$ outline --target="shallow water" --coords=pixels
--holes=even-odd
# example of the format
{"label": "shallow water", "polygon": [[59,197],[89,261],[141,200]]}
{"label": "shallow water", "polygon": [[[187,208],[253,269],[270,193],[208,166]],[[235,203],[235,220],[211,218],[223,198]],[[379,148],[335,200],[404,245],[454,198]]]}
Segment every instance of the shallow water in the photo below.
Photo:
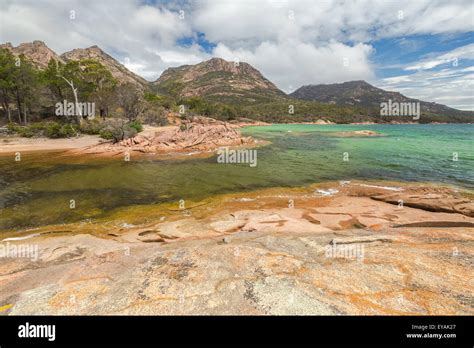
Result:
{"label": "shallow water", "polygon": [[[258,165],[252,168],[247,164],[217,164],[216,156],[203,159],[169,160],[135,159],[131,161],[83,158],[66,158],[52,153],[23,155],[21,162],[15,162],[13,156],[0,157],[0,229],[12,229],[56,223],[64,223],[105,216],[115,209],[136,205],[177,202],[181,199],[195,201],[217,194],[253,190],[258,188],[280,186],[288,187],[326,181],[360,179],[435,182],[453,185],[466,189],[474,189],[474,155],[473,151],[474,125],[276,125],[260,127],[249,127],[244,130],[244,134],[272,141],[270,146],[258,148]],[[334,137],[331,132],[363,129],[373,130],[388,135],[384,137],[346,138]],[[75,201],[75,209],[70,208],[71,199]],[[458,161],[453,161],[453,153],[457,153]],[[348,161],[343,160],[347,151]]]}

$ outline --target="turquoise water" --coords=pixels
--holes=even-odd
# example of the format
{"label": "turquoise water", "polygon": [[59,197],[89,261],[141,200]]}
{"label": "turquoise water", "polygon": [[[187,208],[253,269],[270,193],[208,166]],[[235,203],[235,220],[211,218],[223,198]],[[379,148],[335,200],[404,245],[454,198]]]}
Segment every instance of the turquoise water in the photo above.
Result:
{"label": "turquoise water", "polygon": [[[120,160],[99,160],[86,157],[69,159],[51,154],[25,154],[20,162],[15,162],[12,156],[0,158],[0,229],[11,229],[55,223],[63,223],[104,216],[115,209],[134,205],[176,202],[182,199],[196,201],[221,193],[237,192],[277,186],[289,187],[327,181],[361,179],[434,182],[453,185],[472,190],[474,186],[474,158],[473,147],[474,125],[275,125],[260,127],[249,127],[244,130],[244,134],[271,141],[271,145],[259,148],[257,155],[258,163],[255,168],[245,164],[218,164],[216,157],[201,159],[173,160],[158,160],[144,159],[127,162]],[[365,129],[384,133],[386,137],[342,138],[333,136],[335,132]],[[70,209],[70,200],[75,200],[76,208]],[[453,153],[457,153],[458,161],[453,161]],[[345,151],[349,161],[343,161]]]}

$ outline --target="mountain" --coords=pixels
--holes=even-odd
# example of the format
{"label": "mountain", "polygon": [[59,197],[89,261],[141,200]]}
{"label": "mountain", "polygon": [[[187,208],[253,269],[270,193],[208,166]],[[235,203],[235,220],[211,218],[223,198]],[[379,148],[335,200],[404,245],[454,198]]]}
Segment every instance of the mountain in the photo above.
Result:
{"label": "mountain", "polygon": [[276,98],[282,98],[286,95],[271,82],[262,75],[259,71],[248,64],[243,62],[236,64],[220,58],[213,58],[195,65],[186,65],[165,70],[158,80],[153,83],[154,89],[158,92],[172,95],[176,97],[189,97],[198,96],[217,101],[232,103],[252,103],[266,101]]}
{"label": "mountain", "polygon": [[85,59],[92,59],[97,61],[106,67],[117,81],[121,84],[130,83],[140,88],[144,88],[148,86],[149,82],[129,70],[124,66],[97,46],[93,46],[85,49],[79,48],[64,53],[59,57],[65,61],[71,60],[75,61]]}
{"label": "mountain", "polygon": [[364,81],[359,80],[333,84],[305,85],[290,94],[291,97],[304,100],[309,100],[338,105],[353,106],[358,106],[372,108],[380,108],[380,104],[392,100],[392,102],[420,102],[420,109],[424,114],[443,115],[462,115],[468,113],[451,108],[444,105],[431,102],[427,102],[412,98],[407,97],[398,92],[385,91],[385,90],[375,87]]}
{"label": "mountain", "polygon": [[1,44],[0,48],[8,49],[16,56],[23,54],[30,60],[35,67],[39,69],[45,69],[52,58],[62,63],[72,60],[92,59],[96,60],[106,67],[111,73],[114,78],[121,84],[130,83],[142,89],[149,87],[149,82],[129,70],[124,66],[97,46],[93,46],[85,49],[74,49],[68,52],[58,55],[43,42],[37,40],[29,43],[22,43],[16,47],[9,43]]}
{"label": "mountain", "polygon": [[0,44],[0,48],[6,49],[10,51],[13,55],[18,56],[23,54],[36,68],[42,69],[46,68],[50,60],[54,59],[60,62],[64,62],[61,57],[48,47],[47,48],[46,44],[42,41],[37,40],[29,43],[22,43],[15,48],[11,43]]}
{"label": "mountain", "polygon": [[407,97],[397,92],[391,92],[375,87],[364,81],[353,81],[336,84],[303,86],[288,96],[252,66],[243,62],[237,64],[218,58],[213,58],[195,65],[186,65],[165,70],[157,81],[149,82],[132,72],[97,46],[82,49],[74,49],[59,56],[41,41],[34,41],[29,43],[23,43],[15,47],[11,43],[1,44],[0,48],[6,48],[17,56],[23,54],[39,69],[44,69],[52,58],[61,62],[91,59],[98,61],[107,68],[120,84],[130,83],[142,91],[149,90],[172,98],[161,99],[161,103],[172,105],[182,98],[198,96],[206,100],[188,100],[190,108],[194,108],[195,112],[216,118],[237,117],[244,117],[273,122],[312,122],[320,119],[339,123],[364,122],[409,122],[413,120],[403,116],[387,118],[380,116],[381,102],[420,102],[421,116],[420,122],[473,122],[474,112],[457,110],[440,104],[422,101]]}

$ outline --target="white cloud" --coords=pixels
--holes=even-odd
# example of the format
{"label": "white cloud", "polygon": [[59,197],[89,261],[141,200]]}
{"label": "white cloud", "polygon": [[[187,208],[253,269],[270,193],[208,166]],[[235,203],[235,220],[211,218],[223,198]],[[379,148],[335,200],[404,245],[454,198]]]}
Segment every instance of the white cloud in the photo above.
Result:
{"label": "white cloud", "polygon": [[474,60],[474,44],[470,44],[463,46],[459,47],[449,52],[437,55],[436,57],[423,60],[414,65],[407,66],[404,70],[410,71],[411,70],[422,70],[431,69],[438,66],[443,64],[450,63],[456,65],[462,59],[467,59]]}
{"label": "white cloud", "polygon": [[[104,1],[92,0],[2,0],[0,6],[0,41],[16,44],[40,39],[60,54],[74,48],[97,45],[126,65],[133,71],[150,80],[156,79],[166,67],[195,63],[216,56],[232,59],[237,57],[254,65],[283,90],[289,91],[304,84],[341,82],[356,79],[375,80],[374,67],[371,63],[372,48],[370,42],[375,39],[407,36],[421,34],[458,33],[472,31],[474,14],[472,0],[445,1],[421,0],[384,1],[366,0],[353,1],[305,0],[294,1],[276,0],[213,0],[164,2],[155,4],[137,0]],[[199,32],[204,33],[206,38],[217,45],[210,54],[197,45],[185,47],[176,43],[180,38],[194,36]],[[431,56],[406,68],[410,71],[428,70],[449,60],[450,56]],[[472,54],[472,48],[470,52],[457,52],[458,59],[464,54]],[[179,18],[180,9],[185,11],[184,19]],[[70,11],[75,11],[75,19],[70,19]],[[343,66],[344,58],[348,59],[348,67]]]}
{"label": "white cloud", "polygon": [[320,47],[297,41],[280,41],[276,42],[263,42],[253,50],[237,49],[232,49],[223,44],[219,44],[213,52],[217,56],[229,60],[245,61],[258,68],[264,75],[269,77],[277,85],[286,92],[290,92],[304,84],[343,82],[349,80],[370,79],[374,77],[368,58],[372,49],[370,45],[359,44],[351,46],[336,42],[331,42],[324,46]]}
{"label": "white cloud", "polygon": [[457,48],[450,51],[433,55],[416,63],[403,67],[404,71],[410,72],[410,74],[403,75],[386,78],[378,81],[377,86],[384,89],[397,91],[411,97],[427,101],[434,101],[455,108],[465,110],[474,110],[474,66],[465,67],[461,67],[461,60],[474,60],[474,44],[469,44]]}
{"label": "white cloud", "polygon": [[[231,45],[235,43],[239,45],[250,45],[264,41],[274,41],[284,38],[297,38],[306,42],[316,41],[321,42],[333,40],[344,41],[348,40],[365,42],[372,39],[422,34],[466,32],[471,31],[473,26],[474,9],[470,0],[459,0],[455,3],[446,1],[420,0],[385,1],[369,0],[347,1],[313,1],[309,0],[291,1],[248,1],[217,0],[213,1],[203,1],[195,10],[192,17],[194,27],[206,33],[209,39]],[[290,10],[294,15],[293,21],[289,16]]]}
{"label": "white cloud", "polygon": [[391,91],[397,91],[407,96],[426,101],[431,101],[447,105],[451,107],[463,110],[474,110],[474,100],[473,96],[474,86],[474,69],[471,67],[467,68],[449,68],[438,71],[420,70],[409,75],[405,75],[383,79],[375,84],[380,88]]}
{"label": "white cloud", "polygon": [[[161,6],[153,7],[134,0],[106,1],[85,1],[73,0],[65,1],[43,0],[39,1],[29,0],[11,1],[3,0],[0,9],[0,42],[11,42],[15,45],[40,39],[59,54],[75,48],[97,45],[129,67],[133,71],[149,79],[156,79],[162,71],[171,65],[190,64],[206,58],[207,54],[195,46],[187,48],[177,46],[176,42],[180,37],[193,35],[189,21],[179,19],[179,11],[173,11]],[[175,60],[168,58],[174,55],[181,58]],[[70,18],[73,10],[74,19]],[[163,52],[165,58],[159,56]]]}

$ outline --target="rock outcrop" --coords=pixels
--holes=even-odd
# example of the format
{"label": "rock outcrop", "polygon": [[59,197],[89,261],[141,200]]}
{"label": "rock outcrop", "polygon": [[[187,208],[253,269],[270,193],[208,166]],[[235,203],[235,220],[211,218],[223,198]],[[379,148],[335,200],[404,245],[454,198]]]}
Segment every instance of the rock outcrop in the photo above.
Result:
{"label": "rock outcrop", "polygon": [[442,188],[433,188],[429,190],[423,188],[413,189],[410,193],[400,192],[373,196],[372,199],[386,202],[388,203],[397,205],[402,204],[406,206],[434,212],[456,213],[472,217],[474,217],[474,201],[458,193],[454,193],[448,189]]}
{"label": "rock outcrop", "polygon": [[337,137],[375,137],[384,136],[384,134],[369,130],[360,130],[356,131],[352,131],[334,132],[330,134]]}
{"label": "rock outcrop", "polygon": [[61,62],[64,62],[64,60],[52,50],[42,41],[37,40],[29,43],[22,43],[15,47],[10,43],[2,44],[1,43],[0,48],[8,49],[13,55],[18,56],[23,55],[37,68],[42,69],[46,68],[48,64],[51,59]]}
{"label": "rock outcrop", "polygon": [[257,145],[258,141],[250,137],[243,137],[239,130],[240,126],[204,117],[194,117],[188,122],[184,122],[177,126],[169,126],[143,132],[132,138],[127,139],[114,144],[110,142],[97,145],[81,150],[80,153],[113,154],[135,151],[141,153],[157,154],[178,153],[210,152],[216,150],[220,147],[229,146],[252,146]]}
{"label": "rock outcrop", "polygon": [[[458,213],[434,212],[406,206],[400,207],[372,198],[390,192],[390,187],[367,185],[332,183],[304,189],[272,189],[218,197],[203,204],[189,204],[183,211],[157,205],[153,210],[159,213],[154,220],[140,212],[128,225],[120,218],[104,222],[52,226],[16,233],[12,237],[31,236],[27,239],[7,240],[12,245],[37,245],[37,258],[0,258],[0,313],[14,315],[108,315],[112,314],[149,315],[264,315],[474,315],[473,302],[472,262],[474,253],[473,218]],[[438,221],[452,221],[451,227],[400,226],[415,222],[433,223]],[[405,186],[401,192],[408,197],[420,190],[437,193],[437,188]],[[316,188],[326,188],[336,186],[339,191],[330,197],[313,194]],[[294,201],[294,208],[287,208],[289,198]]]}

